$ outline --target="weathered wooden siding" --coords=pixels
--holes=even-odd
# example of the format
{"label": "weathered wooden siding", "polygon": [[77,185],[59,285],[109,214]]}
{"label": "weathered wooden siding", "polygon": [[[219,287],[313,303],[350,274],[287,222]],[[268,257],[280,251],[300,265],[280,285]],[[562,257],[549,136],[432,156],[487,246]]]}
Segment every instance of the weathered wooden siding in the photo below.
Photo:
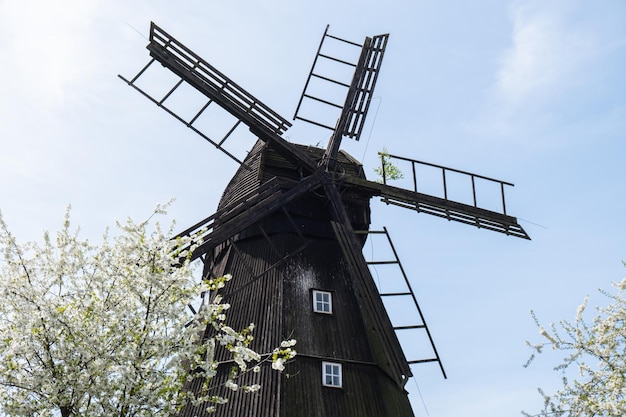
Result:
{"label": "weathered wooden siding", "polygon": [[[262,392],[254,394],[226,391],[220,387],[229,368],[213,381],[216,391],[230,398],[229,403],[218,407],[215,417],[412,417],[413,413],[402,385],[388,371],[394,364],[390,357],[403,357],[398,345],[381,338],[379,330],[367,327],[365,316],[386,316],[381,303],[365,303],[357,295],[355,281],[330,224],[331,215],[324,194],[313,192],[289,204],[287,212],[279,211],[237,235],[207,254],[206,272],[216,276],[230,272],[234,278],[223,291],[224,300],[233,306],[227,313],[229,325],[240,330],[252,322],[256,325],[252,348],[259,352],[269,352],[284,339],[296,338],[298,355],[282,375],[265,368],[261,373],[247,375],[249,382],[262,384]],[[225,205],[277,174],[285,189],[294,186],[299,180],[298,168],[259,142],[250,154],[249,164],[256,168],[252,171],[240,169],[223,195],[221,206]],[[369,223],[369,206],[367,196],[342,195],[354,228],[366,228]],[[322,360],[343,364],[343,388],[334,388],[322,386]],[[312,289],[328,291],[333,295],[333,315],[314,313],[312,309]],[[340,175],[363,176],[362,167],[348,156],[340,154],[345,167]],[[205,405],[183,409],[181,417],[201,416]],[[303,147],[315,160],[324,150]],[[295,248],[301,247],[304,239],[308,244],[305,250],[294,253]],[[383,352],[394,352],[387,358]]]}

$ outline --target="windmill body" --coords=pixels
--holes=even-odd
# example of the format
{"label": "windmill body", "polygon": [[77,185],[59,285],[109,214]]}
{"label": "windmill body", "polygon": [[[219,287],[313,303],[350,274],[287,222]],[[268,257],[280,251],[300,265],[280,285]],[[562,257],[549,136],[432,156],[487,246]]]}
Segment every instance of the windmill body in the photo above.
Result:
{"label": "windmill body", "polygon": [[[346,41],[329,35],[326,29],[294,118],[310,122],[332,131],[327,149],[298,145],[285,141],[281,135],[290,126],[288,122],[157,26],[152,23],[149,50],[153,60],[132,79],[125,81],[205,139],[239,162],[240,166],[223,194],[217,212],[184,231],[180,235],[201,235],[203,243],[193,251],[192,258],[204,261],[204,277],[218,276],[229,273],[235,277],[224,290],[224,299],[233,306],[229,312],[229,325],[242,329],[252,322],[256,325],[253,349],[267,353],[287,337],[298,340],[298,355],[282,375],[267,369],[244,375],[242,383],[262,385],[262,394],[223,393],[231,400],[217,409],[217,416],[349,416],[414,416],[404,387],[411,374],[410,363],[441,362],[425,323],[413,327],[427,331],[434,353],[432,358],[407,361],[391,321],[361,251],[366,238],[370,220],[370,198],[378,196],[388,203],[523,238],[529,238],[514,218],[506,214],[502,195],[503,211],[496,212],[468,204],[448,200],[445,192],[443,198],[366,180],[361,163],[340,149],[341,138],[348,137],[358,140],[378,75],[388,35],[366,38],[354,63],[330,57],[321,50],[326,38]],[[181,78],[163,98],[156,98],[137,86],[137,80],[155,60]],[[185,118],[168,108],[165,101],[184,82],[206,96],[208,101],[194,116]],[[196,122],[211,104],[217,104],[235,118],[235,124],[221,140],[216,140],[196,127]],[[224,143],[243,122],[258,140],[244,160],[240,161],[223,147]],[[338,108],[340,113],[334,126],[310,120],[299,112],[307,100]],[[343,83],[316,72],[318,60],[329,59],[355,67],[352,79]],[[344,103],[339,105],[312,93],[309,87],[317,79],[341,85],[347,89]],[[226,363],[212,382],[218,393],[230,370]],[[201,415],[207,403],[182,409],[180,417]],[[474,181],[485,178],[464,172]],[[187,389],[194,390],[199,381],[193,381]],[[503,187],[508,184],[487,178]]]}
{"label": "windmill body", "polygon": [[[216,416],[413,416],[403,385],[410,372],[396,339],[372,329],[377,315],[379,320],[387,318],[382,304],[372,304],[362,300],[372,288],[365,288],[354,280],[333,229],[331,207],[323,191],[313,189],[245,229],[214,249],[205,260],[205,275],[233,274],[234,278],[224,290],[224,301],[230,303],[229,322],[233,327],[245,327],[251,322],[255,322],[255,349],[262,352],[270,350],[286,338],[295,338],[298,342],[298,360],[287,365],[288,378],[268,369],[246,376],[247,382],[261,384],[263,393],[259,396],[242,393],[224,392],[230,402],[217,408]],[[276,178],[283,193],[293,189],[300,182],[297,168],[266,144],[258,142],[245,162],[253,169],[240,168],[227,188],[220,204],[221,209],[247,193],[255,193],[261,185]],[[361,229],[369,225],[369,194],[348,193],[342,197],[354,228]],[[337,159],[347,175],[363,176],[361,165],[346,154],[339,153]],[[337,386],[327,386],[322,378],[326,364],[341,367]],[[303,147],[302,151],[314,158],[323,158],[324,149]],[[326,307],[315,312],[316,294],[328,295]],[[180,414],[189,417],[198,414],[203,407],[189,407]],[[218,387],[222,381],[219,376],[212,382]],[[220,377],[225,378],[229,372],[226,368]]]}

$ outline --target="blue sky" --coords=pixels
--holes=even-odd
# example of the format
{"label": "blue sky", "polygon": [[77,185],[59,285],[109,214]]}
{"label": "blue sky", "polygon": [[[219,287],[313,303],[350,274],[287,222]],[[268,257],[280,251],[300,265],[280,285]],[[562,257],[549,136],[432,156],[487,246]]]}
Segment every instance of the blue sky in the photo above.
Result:
{"label": "blue sky", "polygon": [[[536,387],[556,388],[561,376],[552,370],[556,357],[541,357],[529,370],[522,367],[531,352],[523,343],[539,338],[529,313],[532,308],[545,323],[572,318],[586,294],[592,294],[591,304],[605,301],[595,290],[623,278],[626,247],[626,176],[624,172],[626,117],[626,3],[618,0],[585,1],[396,1],[385,4],[369,1],[320,1],[303,4],[286,1],[158,1],[0,0],[0,211],[21,240],[35,239],[60,225],[65,208],[71,203],[74,223],[81,226],[83,235],[97,241],[106,226],[130,216],[138,220],[147,217],[156,204],[177,198],[169,214],[182,228],[214,212],[221,191],[236,168],[232,162],[119,80],[116,75],[132,76],[149,60],[145,45],[151,19],[281,114],[291,118],[325,24],[330,24],[331,33],[360,42],[365,35],[390,32],[390,40],[364,136],[359,143],[345,143],[345,149],[363,162],[372,178],[377,151],[385,147],[392,153],[449,166],[516,183],[507,193],[507,211],[517,217],[534,240],[525,241],[373,202],[373,227],[388,227],[434,337],[449,378],[444,380],[434,365],[414,366],[415,379],[408,385],[416,416],[512,416],[539,409],[541,402]],[[306,144],[326,143],[328,133],[298,123],[286,133],[291,141]]]}

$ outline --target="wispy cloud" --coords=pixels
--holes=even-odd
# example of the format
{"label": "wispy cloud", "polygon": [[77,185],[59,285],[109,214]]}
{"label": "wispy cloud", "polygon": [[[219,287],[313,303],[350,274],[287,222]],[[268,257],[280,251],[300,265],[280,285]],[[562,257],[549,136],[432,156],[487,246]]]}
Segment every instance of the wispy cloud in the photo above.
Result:
{"label": "wispy cloud", "polygon": [[501,52],[490,89],[486,92],[484,105],[469,129],[496,137],[505,136],[511,138],[518,137],[527,144],[533,145],[532,137],[537,138],[533,144],[549,147],[574,140],[574,136],[584,137],[583,132],[597,131],[600,124],[605,123],[611,114],[623,114],[623,100],[618,100],[615,94],[607,93],[621,87],[619,72],[615,68],[623,67],[626,48],[626,35],[624,14],[626,7],[615,2],[593,5],[577,0],[559,0],[548,2],[533,0],[513,2],[510,9],[511,29],[510,45]]}
{"label": "wispy cloud", "polygon": [[595,40],[592,35],[574,27],[566,25],[564,18],[568,7],[567,2],[557,2],[548,4],[544,2],[516,2],[512,8],[511,14],[513,23],[512,46],[504,52],[495,86],[497,97],[512,105],[522,104],[529,100],[548,96],[566,87],[575,81],[576,75],[581,67],[594,53]]}

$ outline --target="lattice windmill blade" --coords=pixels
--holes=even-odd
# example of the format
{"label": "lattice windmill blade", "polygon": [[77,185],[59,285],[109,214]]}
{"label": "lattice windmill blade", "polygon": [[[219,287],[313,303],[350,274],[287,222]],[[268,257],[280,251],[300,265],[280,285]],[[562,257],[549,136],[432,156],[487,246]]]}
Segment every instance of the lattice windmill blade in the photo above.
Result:
{"label": "lattice windmill blade", "polygon": [[388,34],[374,36],[371,38],[366,38],[359,61],[349,91],[339,123],[341,128],[342,135],[359,141],[361,135],[379,73],[389,36]]}
{"label": "lattice windmill blade", "polygon": [[[410,349],[405,352],[409,364],[434,363],[438,364],[443,376],[447,377],[441,358],[423,313],[409,279],[386,227],[381,230],[368,230],[354,231],[359,235],[367,235],[368,239],[377,236],[384,236],[383,243],[388,249],[386,253],[379,251],[374,257],[374,250],[366,261],[370,271],[374,270],[378,278],[377,268],[382,267],[386,269],[381,281],[380,276],[377,286],[379,294],[384,303],[386,299],[390,303],[385,306],[391,306],[393,311],[388,310],[390,320],[399,339],[401,333],[405,336],[409,336],[412,340],[406,348],[415,348],[422,341],[418,354]],[[380,239],[372,239],[378,243],[370,243],[375,246],[380,243]],[[424,344],[430,345],[430,351],[424,349]]]}
{"label": "lattice windmill blade", "polygon": [[[385,203],[407,208],[449,220],[467,224],[512,236],[530,240],[530,236],[518,222],[516,218],[507,214],[504,190],[505,186],[513,187],[511,183],[480,175],[447,167],[392,155],[385,155],[385,157],[400,159],[411,164],[413,190],[395,187],[385,183],[385,163],[383,159],[383,184],[354,177],[346,178],[346,184],[363,189],[368,189],[372,196],[380,196]],[[416,165],[424,165],[441,171],[442,176],[441,191],[442,197],[418,192],[418,180],[416,170]],[[453,200],[449,197],[446,173],[454,173],[468,178],[471,188],[472,204]],[[477,181],[485,181],[497,185],[500,192],[501,210],[488,209],[478,204],[476,185]]]}
{"label": "lattice windmill blade", "polygon": [[349,88],[345,103],[335,129],[330,139],[325,156],[326,161],[330,164],[334,163],[343,135],[358,141],[362,131],[382,62],[383,55],[389,35],[379,35],[372,38],[366,38],[363,47],[353,78]]}
{"label": "lattice windmill blade", "polygon": [[[150,28],[150,42],[147,46],[152,58],[145,67],[129,80],[121,75],[119,77],[160,107],[219,149],[232,159],[241,164],[241,160],[235,156],[224,147],[225,143],[242,122],[262,141],[279,140],[281,136],[292,124],[222,73],[190,49],[152,22]],[[180,78],[163,97],[157,98],[137,85],[138,80],[155,61],[162,65]],[[197,121],[211,104],[215,104],[228,112],[235,118],[235,122],[221,139],[213,139],[197,126]],[[183,117],[167,106],[167,99],[184,83],[192,87],[208,99],[191,117]],[[290,152],[289,156],[297,158],[297,152]],[[282,142],[281,146],[289,148],[289,143]]]}
{"label": "lattice windmill blade", "polygon": [[[385,34],[372,37],[366,37],[362,45],[329,34],[327,25],[294,115],[294,120],[298,119],[333,131],[324,157],[326,161],[334,161],[343,136],[359,141],[381,66],[389,35]],[[302,105],[306,102],[314,102],[336,109],[340,112],[333,126],[330,121],[316,121],[309,117],[302,115]],[[342,44],[360,48],[360,52],[357,60],[352,62],[348,59],[327,54],[323,49],[326,40],[332,40]],[[335,76],[323,72],[323,62],[332,62],[340,65],[355,68],[349,81],[339,79]],[[332,97],[325,97],[323,91],[315,91],[314,81],[337,86],[345,90],[345,98],[342,103],[338,102],[338,96]]]}

